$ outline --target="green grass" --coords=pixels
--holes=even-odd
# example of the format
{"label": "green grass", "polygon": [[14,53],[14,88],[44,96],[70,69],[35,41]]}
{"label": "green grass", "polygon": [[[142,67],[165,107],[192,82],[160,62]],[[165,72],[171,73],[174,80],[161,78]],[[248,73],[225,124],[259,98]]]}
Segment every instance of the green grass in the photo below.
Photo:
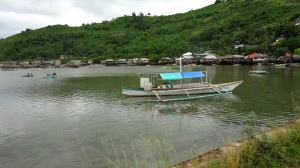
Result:
{"label": "green grass", "polygon": [[276,131],[270,135],[263,134],[262,136],[250,138],[242,147],[238,152],[234,151],[223,157],[219,157],[219,158],[209,163],[205,167],[212,168],[216,167],[225,168],[232,168],[237,167],[241,168],[258,167],[262,168],[277,167],[279,168],[284,167],[300,167],[300,122],[296,122],[291,125],[284,127],[284,130]]}

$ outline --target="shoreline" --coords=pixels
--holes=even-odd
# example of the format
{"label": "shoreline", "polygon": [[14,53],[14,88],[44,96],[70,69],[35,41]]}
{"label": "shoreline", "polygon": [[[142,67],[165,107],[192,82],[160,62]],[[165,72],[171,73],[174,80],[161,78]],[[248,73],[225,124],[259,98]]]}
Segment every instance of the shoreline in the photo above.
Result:
{"label": "shoreline", "polygon": [[[233,154],[238,152],[248,143],[250,138],[244,138],[231,143],[229,143],[216,149],[211,150],[204,153],[196,157],[174,165],[170,167],[173,168],[189,168],[200,167],[204,167],[213,161],[217,160],[219,158]],[[285,133],[289,130],[293,128],[295,125],[300,124],[300,120],[299,118],[290,121],[286,123],[280,125],[274,128],[272,128],[259,134],[254,137],[256,138],[260,138],[264,136],[270,137],[271,138],[276,136],[276,134],[281,133]]]}

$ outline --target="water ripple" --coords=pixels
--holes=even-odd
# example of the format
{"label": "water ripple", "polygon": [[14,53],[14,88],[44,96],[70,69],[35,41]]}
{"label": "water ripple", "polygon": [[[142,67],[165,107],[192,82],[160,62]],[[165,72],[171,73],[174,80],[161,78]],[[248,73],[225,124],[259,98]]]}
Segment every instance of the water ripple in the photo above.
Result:
{"label": "water ripple", "polygon": [[[252,122],[265,129],[279,125],[297,117],[300,114],[295,111],[300,103],[296,97],[300,94],[298,75],[298,69],[286,76],[282,73],[270,69],[271,75],[261,78],[250,76],[246,73],[250,67],[209,67],[202,66],[198,70],[209,70],[213,81],[220,82],[226,82],[232,79],[242,79],[246,81],[232,94],[188,101],[170,102],[148,102],[142,98],[132,98],[128,99],[121,95],[121,89],[123,85],[133,85],[139,82],[136,72],[157,72],[162,70],[156,67],[101,67],[93,69],[84,68],[74,69],[53,69],[32,71],[36,77],[30,79],[18,77],[30,70],[4,73],[0,72],[0,78],[4,80],[0,81],[0,128],[0,160],[2,168],[15,167],[56,167],[89,167],[87,162],[96,163],[104,167],[108,165],[103,157],[113,159],[117,158],[117,162],[123,163],[124,150],[128,156],[137,156],[138,160],[147,164],[155,163],[159,156],[158,149],[163,141],[172,162],[178,162],[194,157],[191,153],[191,149],[199,154],[222,145],[227,142],[231,142],[244,136],[243,132],[246,124]],[[58,78],[51,80],[44,79],[45,73],[57,72]],[[172,149],[176,151],[176,156],[172,156]],[[101,159],[101,163],[96,161]]]}

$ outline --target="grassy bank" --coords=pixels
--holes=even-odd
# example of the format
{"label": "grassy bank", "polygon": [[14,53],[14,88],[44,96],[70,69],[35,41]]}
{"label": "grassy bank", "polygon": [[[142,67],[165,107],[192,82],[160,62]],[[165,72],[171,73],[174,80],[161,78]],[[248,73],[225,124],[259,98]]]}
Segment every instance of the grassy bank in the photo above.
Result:
{"label": "grassy bank", "polygon": [[216,167],[221,168],[250,167],[267,167],[265,168],[274,167],[300,167],[300,119],[292,121],[277,128],[268,131],[258,136],[253,136],[245,140],[242,140],[238,142],[232,143],[226,146],[210,152],[204,154],[195,159],[177,165],[173,168],[182,168],[203,167],[214,168]]}

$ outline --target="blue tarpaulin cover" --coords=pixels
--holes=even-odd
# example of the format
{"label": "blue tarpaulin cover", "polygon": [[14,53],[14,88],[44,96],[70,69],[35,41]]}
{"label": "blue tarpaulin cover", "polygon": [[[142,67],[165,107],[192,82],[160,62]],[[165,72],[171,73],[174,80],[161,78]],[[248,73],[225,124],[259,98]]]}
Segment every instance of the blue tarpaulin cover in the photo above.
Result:
{"label": "blue tarpaulin cover", "polygon": [[183,77],[186,78],[196,78],[205,77],[205,74],[204,73],[200,71],[195,71],[197,72],[182,72]]}
{"label": "blue tarpaulin cover", "polygon": [[179,73],[160,73],[161,78],[164,80],[179,80],[183,79],[183,78],[182,74],[178,72]]}

